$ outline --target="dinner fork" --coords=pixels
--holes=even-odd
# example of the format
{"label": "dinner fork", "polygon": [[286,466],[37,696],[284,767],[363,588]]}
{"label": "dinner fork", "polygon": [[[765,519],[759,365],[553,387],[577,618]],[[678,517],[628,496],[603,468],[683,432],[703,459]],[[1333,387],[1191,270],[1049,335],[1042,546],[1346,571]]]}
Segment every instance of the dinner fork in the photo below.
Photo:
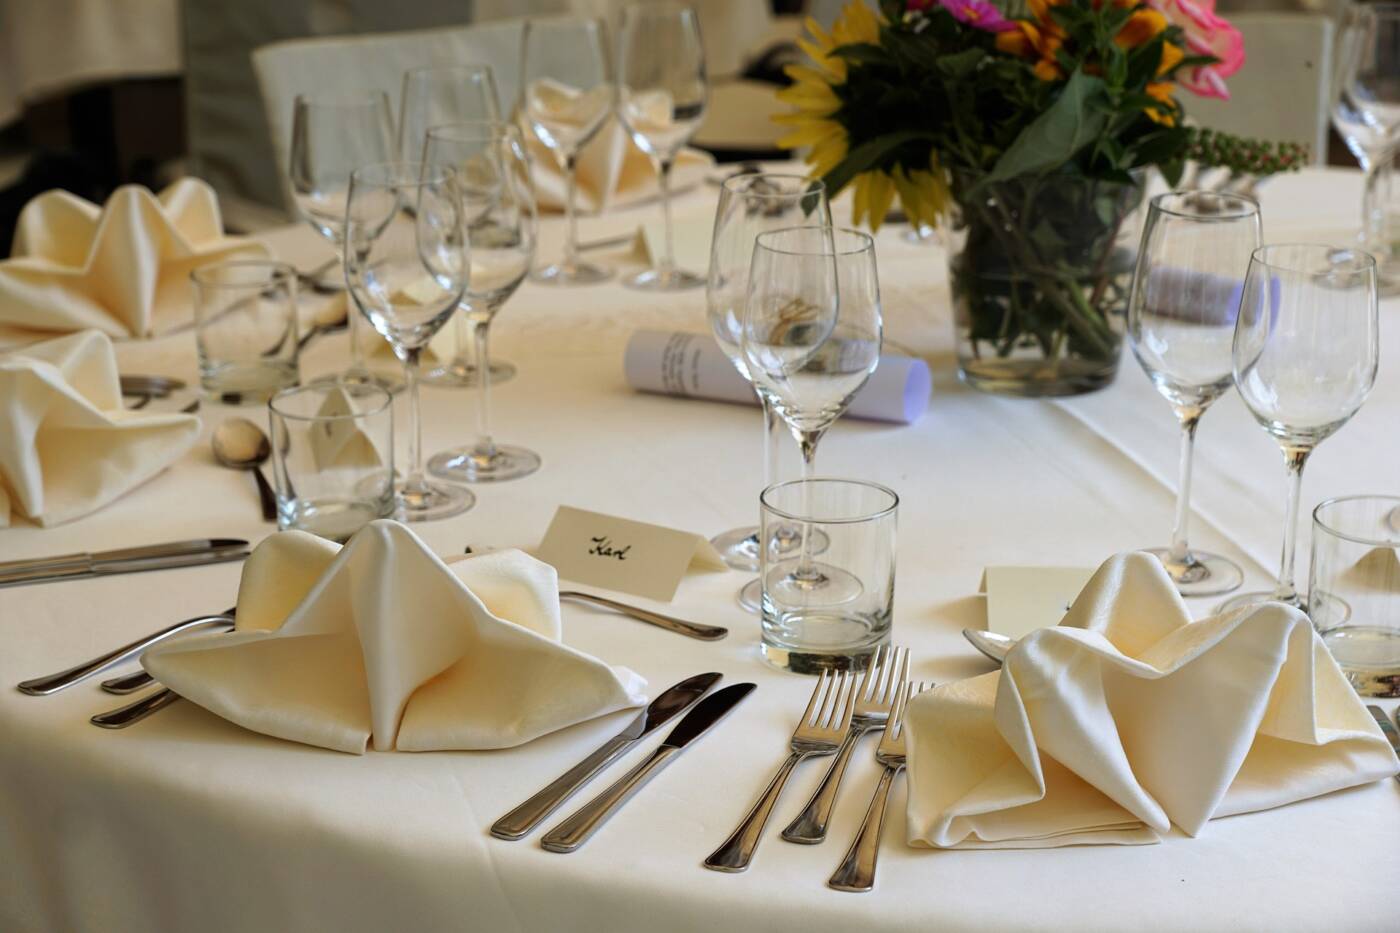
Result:
{"label": "dinner fork", "polygon": [[876,759],[884,768],[862,823],[843,860],[826,884],[833,889],[849,892],[867,892],[873,889],[880,841],[889,793],[895,778],[906,764],[906,747],[904,733],[904,716],[910,699],[928,688],[928,684],[905,683],[899,693],[876,752]]}
{"label": "dinner fork", "polygon": [[704,867],[723,872],[741,872],[747,869],[757,848],[762,832],[788,778],[797,764],[810,757],[834,754],[849,728],[855,700],[855,675],[849,672],[835,674],[824,669],[813,691],[812,696],[790,741],[790,754],[744,819],[727,840],[704,861]]}
{"label": "dinner fork", "polygon": [[781,833],[786,841],[802,844],[817,844],[825,840],[829,821],[841,782],[855,746],[867,732],[883,729],[898,691],[908,676],[909,653],[907,648],[884,645],[879,647],[865,671],[856,694],[854,712],[849,729],[824,778],[804,809]]}

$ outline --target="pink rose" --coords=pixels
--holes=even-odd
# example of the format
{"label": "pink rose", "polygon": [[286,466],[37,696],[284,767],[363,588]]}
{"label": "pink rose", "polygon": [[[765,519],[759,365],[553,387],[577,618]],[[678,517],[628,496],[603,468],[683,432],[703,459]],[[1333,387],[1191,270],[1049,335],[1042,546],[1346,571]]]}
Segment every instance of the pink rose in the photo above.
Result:
{"label": "pink rose", "polygon": [[1185,34],[1186,51],[1190,55],[1208,55],[1219,59],[1216,64],[1188,68],[1178,72],[1177,79],[1183,86],[1197,95],[1228,100],[1229,94],[1223,79],[1239,70],[1245,60],[1242,35],[1235,27],[1214,12],[1215,0],[1147,0],[1149,5],[1161,12],[1172,25],[1180,26]]}

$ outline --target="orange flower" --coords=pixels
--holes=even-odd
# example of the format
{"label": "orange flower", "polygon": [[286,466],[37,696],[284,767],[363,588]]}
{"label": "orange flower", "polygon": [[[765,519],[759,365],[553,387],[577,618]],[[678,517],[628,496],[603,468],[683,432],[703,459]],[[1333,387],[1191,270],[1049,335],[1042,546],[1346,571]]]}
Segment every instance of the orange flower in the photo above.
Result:
{"label": "orange flower", "polygon": [[1000,52],[1028,59],[1037,59],[1033,70],[1037,77],[1044,81],[1062,80],[1066,75],[1056,60],[1056,54],[1063,43],[1065,35],[1062,29],[1054,20],[1049,10],[1065,0],[1028,0],[1029,5],[1037,20],[1035,24],[1022,20],[1015,21],[1016,30],[998,33],[995,39],[995,45]]}
{"label": "orange flower", "polygon": [[1169,42],[1164,42],[1162,49],[1162,55],[1156,74],[1165,74],[1177,65],[1184,57],[1184,53],[1181,48]]}
{"label": "orange flower", "polygon": [[1154,38],[1167,27],[1166,18],[1159,12],[1153,9],[1144,9],[1133,13],[1114,38],[1114,43],[1122,48],[1131,49],[1142,45]]}
{"label": "orange flower", "polygon": [[1146,86],[1145,93],[1163,106],[1151,106],[1144,108],[1144,113],[1153,121],[1168,127],[1175,125],[1175,118],[1176,106],[1172,93],[1175,85],[1171,82],[1153,82]]}

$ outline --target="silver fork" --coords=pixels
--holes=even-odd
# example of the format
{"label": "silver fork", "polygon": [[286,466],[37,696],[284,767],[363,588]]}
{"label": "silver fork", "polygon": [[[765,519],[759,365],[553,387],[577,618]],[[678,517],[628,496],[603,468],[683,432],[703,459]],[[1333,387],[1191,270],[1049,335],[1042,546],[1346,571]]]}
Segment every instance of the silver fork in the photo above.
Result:
{"label": "silver fork", "polygon": [[825,839],[830,818],[843,777],[854,748],[866,733],[884,728],[897,692],[908,676],[909,653],[907,648],[884,645],[878,649],[866,669],[857,692],[851,725],[823,780],[801,813],[782,831],[782,837],[789,842],[804,844],[818,844]]}
{"label": "silver fork", "polygon": [[807,707],[790,741],[790,753],[756,803],[727,840],[704,861],[704,867],[723,872],[741,872],[747,869],[757,848],[762,832],[788,778],[797,764],[810,757],[834,754],[849,728],[855,700],[855,676],[849,672],[834,674],[824,669],[819,678]]}
{"label": "silver fork", "polygon": [[833,889],[850,892],[867,892],[873,889],[880,841],[889,793],[895,778],[906,764],[906,750],[904,736],[904,716],[909,699],[929,688],[927,683],[905,683],[900,691],[877,750],[876,759],[885,766],[861,826],[843,860],[826,884]]}

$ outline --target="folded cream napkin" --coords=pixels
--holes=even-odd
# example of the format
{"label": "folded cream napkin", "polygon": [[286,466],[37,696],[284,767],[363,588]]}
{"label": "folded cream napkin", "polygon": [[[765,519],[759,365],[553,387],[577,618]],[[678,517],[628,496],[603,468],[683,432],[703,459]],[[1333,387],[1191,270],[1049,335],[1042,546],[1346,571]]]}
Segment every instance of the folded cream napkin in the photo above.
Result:
{"label": "folded cream napkin", "polygon": [[152,648],[141,659],[148,672],[182,696],[245,728],[286,739],[359,755],[371,739],[376,750],[415,751],[506,748],[585,720],[645,703],[644,680],[563,645],[555,570],[517,551],[491,552],[446,566],[404,525],[383,519],[367,526],[342,547],[302,532],[282,532],[263,541],[246,561],[238,595],[236,632]]}
{"label": "folded cream napkin", "polygon": [[156,196],[140,186],[119,187],[102,208],[62,190],[48,191],[29,202],[20,214],[11,259],[0,261],[0,342],[17,343],[43,336],[94,328],[113,337],[148,338],[190,321],[192,314],[187,274],[196,266],[228,258],[266,255],[266,248],[256,241],[224,235],[215,193],[204,181],[185,177]]}
{"label": "folded cream napkin", "polygon": [[8,526],[12,509],[46,527],[71,520],[100,508],[164,469],[188,450],[199,435],[200,421],[191,415],[123,410],[111,340],[99,332],[87,331],[0,354],[0,527]]}
{"label": "folded cream napkin", "polygon": [[1155,842],[1173,823],[1194,837],[1209,819],[1274,807],[1393,775],[1400,764],[1302,612],[1275,603],[1192,622],[1184,603],[1155,557],[1137,552],[1114,556],[1096,572],[1059,626],[1023,638],[1007,657],[1002,671],[939,687],[911,701],[907,720],[909,785],[908,838],[914,846],[992,848]]}

